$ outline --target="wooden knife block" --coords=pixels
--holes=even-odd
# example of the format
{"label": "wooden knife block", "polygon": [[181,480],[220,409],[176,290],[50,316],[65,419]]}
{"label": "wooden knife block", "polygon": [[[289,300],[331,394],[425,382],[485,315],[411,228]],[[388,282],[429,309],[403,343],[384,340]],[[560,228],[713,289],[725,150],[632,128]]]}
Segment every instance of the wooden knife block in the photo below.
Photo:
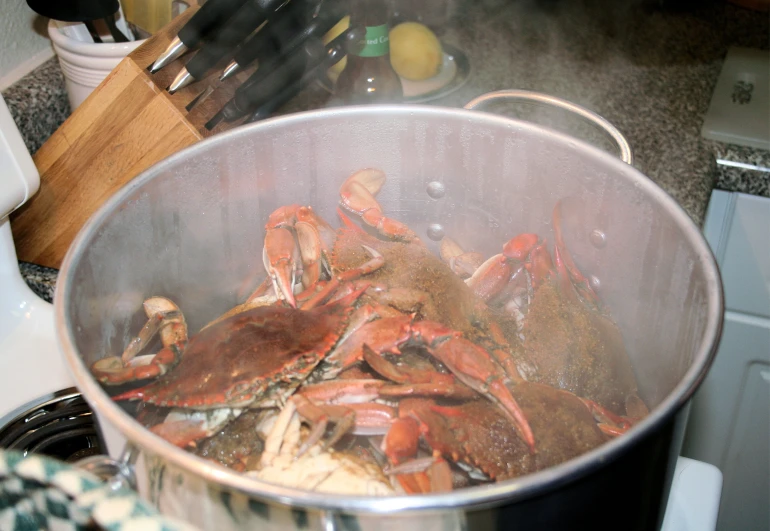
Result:
{"label": "wooden knife block", "polygon": [[[12,216],[12,229],[19,260],[58,269],[71,243],[88,218],[115,192],[145,169],[183,148],[211,135],[239,125],[222,122],[210,132],[203,126],[232,96],[239,85],[254,69],[249,69],[221,83],[218,79],[220,71],[171,95],[165,90],[192,54],[180,58],[155,74],[146,71],[198,7],[188,9],[123,60],[32,157],[40,173],[41,182],[38,193]],[[188,112],[186,107],[208,86],[216,89]]]}

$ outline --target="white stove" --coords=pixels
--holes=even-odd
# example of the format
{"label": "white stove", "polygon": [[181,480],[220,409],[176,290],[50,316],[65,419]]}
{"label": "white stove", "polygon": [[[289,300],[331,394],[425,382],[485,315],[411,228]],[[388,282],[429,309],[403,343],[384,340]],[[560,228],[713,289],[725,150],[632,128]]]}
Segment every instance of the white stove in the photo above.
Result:
{"label": "white stove", "polygon": [[[38,297],[25,283],[19,271],[8,216],[38,190],[39,175],[4,102],[0,96],[0,448],[6,441],[21,445],[29,451],[38,451],[64,459],[74,460],[102,450],[90,410],[73,388],[74,384],[55,341],[52,305]],[[715,529],[722,487],[722,473],[712,465],[680,457],[677,464],[662,531],[711,531]],[[106,434],[113,457],[118,457],[120,442],[112,433]],[[23,432],[29,427],[43,438]],[[62,427],[64,420],[71,421],[72,426]]]}

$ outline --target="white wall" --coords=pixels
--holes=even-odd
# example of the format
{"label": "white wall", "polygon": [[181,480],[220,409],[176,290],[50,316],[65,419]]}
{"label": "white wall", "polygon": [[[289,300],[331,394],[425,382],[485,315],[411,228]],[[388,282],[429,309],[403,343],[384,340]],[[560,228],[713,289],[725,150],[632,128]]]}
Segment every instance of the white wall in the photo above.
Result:
{"label": "white wall", "polygon": [[46,29],[47,19],[39,16],[30,9],[25,0],[0,0],[0,89],[7,87],[54,55]]}

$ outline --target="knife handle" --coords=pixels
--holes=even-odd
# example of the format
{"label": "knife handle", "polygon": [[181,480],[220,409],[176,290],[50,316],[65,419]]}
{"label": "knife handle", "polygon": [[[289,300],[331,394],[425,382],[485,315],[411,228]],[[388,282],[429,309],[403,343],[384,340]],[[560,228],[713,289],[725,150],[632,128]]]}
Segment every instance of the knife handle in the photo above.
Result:
{"label": "knife handle", "polygon": [[[201,80],[221,60],[236,49],[250,34],[271,18],[283,19],[284,9],[279,9],[286,0],[247,0],[246,4],[240,8],[216,34],[214,38],[209,42],[204,43],[200,51],[184,66],[195,80]],[[288,4],[298,6],[295,11],[307,13],[309,9],[302,0],[293,0]],[[262,33],[261,29],[257,34]]]}
{"label": "knife handle", "polygon": [[[278,91],[275,96],[259,107],[244,123],[250,123],[268,118],[278,109],[297,95],[318,77],[345,57],[351,38],[357,38],[352,34],[354,30],[350,29],[331,41],[326,48],[326,56],[316,65],[307,70],[300,78],[292,82],[282,90]],[[365,29],[359,32],[359,37],[363,38],[365,34]]]}
{"label": "knife handle", "polygon": [[301,45],[309,35],[319,35],[319,28],[325,27],[328,23],[328,19],[334,16],[324,11],[315,18],[311,19],[309,9],[299,3],[292,2],[286,7],[281,9],[270,19],[265,27],[243,44],[232,59],[242,68],[249,66],[257,58],[261,63],[271,56],[285,54]]}
{"label": "knife handle", "polygon": [[[247,0],[225,24],[213,33],[213,39],[203,43],[201,49],[184,65],[187,72],[196,80],[202,80],[209,70],[215,66],[220,60],[235,49],[243,40],[266,20],[266,14],[259,2],[252,0]],[[272,4],[280,5],[280,0],[272,0]]]}
{"label": "knife handle", "polygon": [[225,106],[222,110],[223,116],[226,121],[230,122],[241,118],[267,102],[278,92],[282,90],[294,80],[302,76],[309,64],[314,64],[320,61],[326,53],[322,41],[318,38],[309,38],[299,50],[289,56],[267,75],[255,82],[247,82],[237,89],[234,96]]}
{"label": "knife handle", "polygon": [[322,38],[325,33],[334,26],[339,19],[336,13],[334,14],[320,15],[314,19],[306,26],[293,35],[289,40],[276,39],[269,45],[260,50],[257,57],[259,60],[259,66],[257,70],[244,84],[255,83],[266,77],[280,65],[281,61],[292,54],[297,50],[310,38]]}
{"label": "knife handle", "polygon": [[245,0],[208,0],[199,9],[178,32],[177,36],[187,48],[193,48],[199,45],[203,38],[207,36],[214,30],[224,23],[247,1]]}

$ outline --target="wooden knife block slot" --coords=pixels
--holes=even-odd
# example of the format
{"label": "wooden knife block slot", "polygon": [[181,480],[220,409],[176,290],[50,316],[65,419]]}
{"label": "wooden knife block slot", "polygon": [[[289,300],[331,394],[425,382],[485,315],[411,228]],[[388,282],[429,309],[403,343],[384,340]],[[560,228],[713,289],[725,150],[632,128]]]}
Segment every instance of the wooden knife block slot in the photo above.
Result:
{"label": "wooden knife block slot", "polygon": [[[39,191],[12,216],[11,224],[19,260],[58,269],[71,243],[88,218],[117,190],[150,166],[185,147],[238,124],[222,122],[210,132],[203,126],[233,95],[236,89],[254,70],[248,69],[222,83],[218,81],[219,68],[205,80],[193,84],[171,95],[165,90],[192,54],[182,57],[155,74],[150,74],[147,69],[166,48],[182,26],[195,11],[196,7],[187,10],[124,59],[33,156],[41,178]],[[186,108],[207,86],[216,89],[188,112]]]}

